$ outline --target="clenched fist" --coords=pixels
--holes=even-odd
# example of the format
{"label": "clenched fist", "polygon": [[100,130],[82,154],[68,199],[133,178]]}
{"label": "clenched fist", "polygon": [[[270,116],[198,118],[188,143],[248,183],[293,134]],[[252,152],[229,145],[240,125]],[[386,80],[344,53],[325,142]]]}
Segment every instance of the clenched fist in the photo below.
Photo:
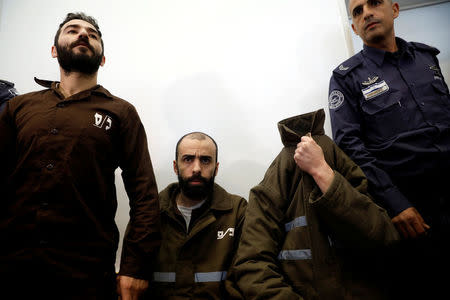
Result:
{"label": "clenched fist", "polygon": [[309,133],[307,135],[303,136],[298,144],[294,154],[294,159],[299,168],[313,177],[315,181],[323,193],[328,189],[332,182],[334,177],[334,172],[330,167],[325,160],[322,148],[316,143]]}

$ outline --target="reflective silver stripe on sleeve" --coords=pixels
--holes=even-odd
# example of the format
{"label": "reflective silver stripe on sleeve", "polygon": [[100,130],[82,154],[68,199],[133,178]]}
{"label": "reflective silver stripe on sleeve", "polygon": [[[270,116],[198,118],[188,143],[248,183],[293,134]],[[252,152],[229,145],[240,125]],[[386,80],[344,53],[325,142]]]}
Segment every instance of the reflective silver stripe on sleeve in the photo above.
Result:
{"label": "reflective silver stripe on sleeve", "polygon": [[154,272],[153,275],[153,280],[156,282],[175,282],[176,280],[176,273],[174,272]]}
{"label": "reflective silver stripe on sleeve", "polygon": [[227,272],[225,271],[220,271],[218,272],[208,272],[196,273],[194,274],[195,278],[195,282],[218,282],[222,281],[226,279]]}
{"label": "reflective silver stripe on sleeve", "polygon": [[285,229],[287,233],[296,227],[302,227],[307,226],[306,216],[301,216],[294,219],[294,220],[290,222],[285,224]]}
{"label": "reflective silver stripe on sleeve", "polygon": [[281,260],[305,260],[310,259],[312,258],[310,249],[300,249],[298,250],[283,250],[279,252],[278,259]]}

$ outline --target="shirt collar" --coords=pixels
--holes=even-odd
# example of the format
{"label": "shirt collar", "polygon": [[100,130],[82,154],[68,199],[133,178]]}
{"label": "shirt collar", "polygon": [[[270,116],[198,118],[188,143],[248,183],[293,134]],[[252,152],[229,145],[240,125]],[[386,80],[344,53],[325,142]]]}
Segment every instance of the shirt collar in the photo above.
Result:
{"label": "shirt collar", "polygon": [[[47,88],[51,89],[55,92],[59,94],[58,87],[59,81],[55,81],[45,80],[34,77],[35,82],[40,85]],[[112,100],[113,99],[113,95],[106,89],[102,86],[101,85],[97,85],[92,88],[85,91],[79,93],[81,93],[88,92],[102,95]]]}
{"label": "shirt collar", "polygon": [[[368,46],[364,44],[363,46],[363,50],[362,51],[363,55],[367,57],[373,61],[379,66],[381,66],[385,59],[390,53],[384,50],[379,49]],[[396,41],[398,49],[398,50],[401,54],[402,55],[408,55],[413,56],[413,52],[409,43],[398,37],[395,37]]]}

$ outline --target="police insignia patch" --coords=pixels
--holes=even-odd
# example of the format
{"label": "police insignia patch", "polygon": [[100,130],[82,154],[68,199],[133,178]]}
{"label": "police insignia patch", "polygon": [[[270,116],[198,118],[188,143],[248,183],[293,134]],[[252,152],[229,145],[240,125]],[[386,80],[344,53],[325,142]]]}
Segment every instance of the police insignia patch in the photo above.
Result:
{"label": "police insignia patch", "polygon": [[329,98],[329,108],[332,109],[336,109],[340,107],[343,104],[344,100],[344,96],[341,91],[337,90],[334,90],[330,93]]}

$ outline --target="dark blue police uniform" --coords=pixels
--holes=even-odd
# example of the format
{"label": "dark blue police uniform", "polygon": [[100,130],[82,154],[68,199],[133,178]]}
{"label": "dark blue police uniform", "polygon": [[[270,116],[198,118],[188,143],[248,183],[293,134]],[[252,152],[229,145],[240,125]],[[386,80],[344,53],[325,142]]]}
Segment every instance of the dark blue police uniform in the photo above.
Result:
{"label": "dark blue police uniform", "polygon": [[449,170],[450,156],[450,99],[448,87],[444,81],[436,56],[440,50],[420,43],[408,43],[399,38],[395,38],[400,51],[393,54],[364,45],[364,49],[343,63],[333,71],[330,83],[329,106],[334,140],[364,171],[369,180],[371,192],[379,203],[386,207],[393,217],[410,206],[422,207],[426,210],[436,207],[429,199],[418,199],[417,192],[424,189],[425,184],[424,180],[434,185],[426,187],[436,194],[444,174],[448,177],[444,172]]}
{"label": "dark blue police uniform", "polygon": [[441,73],[437,56],[440,50],[420,43],[407,42],[396,37],[398,52],[391,53],[364,45],[363,50],[346,61],[334,70],[330,81],[329,94],[329,107],[334,141],[364,170],[369,182],[369,190],[379,204],[386,208],[392,217],[412,206],[417,209],[431,229],[425,237],[403,241],[386,262],[393,267],[387,275],[393,278],[394,299],[434,299],[432,294],[441,292],[447,287],[436,268],[446,272],[449,267],[450,215],[449,179],[450,175],[450,99],[449,90]]}

